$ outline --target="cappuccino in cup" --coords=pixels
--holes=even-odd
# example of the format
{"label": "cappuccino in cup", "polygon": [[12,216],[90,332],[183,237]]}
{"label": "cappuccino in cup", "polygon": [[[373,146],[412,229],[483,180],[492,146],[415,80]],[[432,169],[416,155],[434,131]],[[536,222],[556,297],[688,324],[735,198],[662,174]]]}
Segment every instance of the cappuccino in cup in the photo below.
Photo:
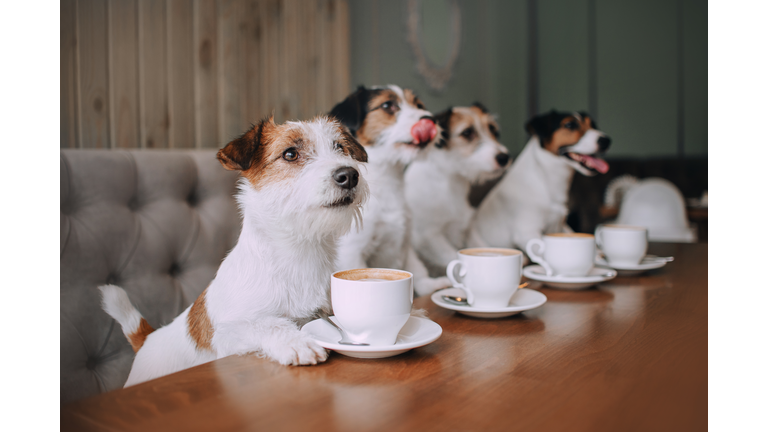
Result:
{"label": "cappuccino in cup", "polygon": [[595,238],[592,234],[572,233],[554,233],[544,235],[542,239],[530,239],[526,246],[526,252],[531,260],[541,265],[546,272],[547,276],[564,276],[577,277],[586,276],[594,266],[595,252]]}
{"label": "cappuccino in cup", "polygon": [[458,259],[451,262],[447,268],[447,276],[456,287],[464,289],[469,306],[480,308],[494,309],[507,307],[511,298],[517,291],[522,271],[522,252],[514,249],[494,248],[469,248],[458,251]]}
{"label": "cappuccino in cup", "polygon": [[395,344],[399,332],[409,319],[413,303],[413,275],[403,270],[366,268],[341,271],[334,273],[331,278],[331,300],[334,314],[339,325],[353,341],[378,346],[391,345]]}
{"label": "cappuccino in cup", "polygon": [[608,263],[616,265],[631,266],[638,265],[646,255],[647,249],[647,229],[641,226],[619,225],[609,224],[598,227],[595,236],[597,244],[604,254]]}

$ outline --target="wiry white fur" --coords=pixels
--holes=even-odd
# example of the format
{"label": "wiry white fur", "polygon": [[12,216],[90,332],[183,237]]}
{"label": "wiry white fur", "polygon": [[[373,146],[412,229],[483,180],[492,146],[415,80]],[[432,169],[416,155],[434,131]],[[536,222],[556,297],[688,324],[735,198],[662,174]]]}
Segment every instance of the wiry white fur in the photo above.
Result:
{"label": "wiry white fur", "polygon": [[132,305],[125,291],[121,288],[114,285],[104,285],[98,287],[102,294],[102,308],[119,323],[126,337],[132,334],[138,330],[142,316],[138,310]]}
{"label": "wiry white fur", "polygon": [[[524,250],[528,241],[533,238],[538,238],[547,233],[568,232],[572,230],[566,225],[568,193],[575,168],[586,175],[594,175],[580,164],[563,156],[557,156],[541,147],[538,136],[533,135],[524,149],[503,179],[493,188],[480,205],[471,226],[468,241],[469,246],[509,247]],[[570,151],[583,154],[593,154],[599,151],[598,140],[603,133],[590,128],[577,143],[569,147]]]}
{"label": "wiry white fur", "polygon": [[370,188],[371,198],[363,207],[363,229],[356,232],[351,232],[342,237],[339,243],[338,269],[342,270],[365,267],[403,269],[414,274],[414,287],[417,295],[426,295],[437,289],[450,286],[450,281],[445,277],[430,279],[427,270],[410,245],[410,211],[406,205],[405,194],[404,172],[407,164],[422,156],[433,145],[434,141],[424,149],[402,143],[412,141],[411,128],[424,116],[433,116],[430,112],[406,103],[402,89],[397,86],[387,86],[398,95],[400,110],[397,115],[396,123],[382,132],[376,139],[376,144],[366,147],[369,159],[366,176]]}
{"label": "wiry white fur", "polygon": [[243,217],[243,227],[236,245],[224,260],[205,294],[206,310],[213,326],[212,351],[198,349],[188,333],[187,317],[191,306],[168,325],[150,334],[136,356],[126,387],[202,363],[235,354],[254,354],[267,357],[284,365],[314,364],[326,360],[327,352],[299,330],[299,326],[311,319],[320,308],[330,312],[329,291],[330,276],[334,270],[337,238],[349,230],[354,219],[360,221],[360,207],[368,195],[368,186],[362,174],[354,191],[354,203],[345,207],[325,207],[341,198],[347,193],[333,182],[332,173],[340,168],[349,166],[359,170],[359,163],[334,149],[334,141],[341,138],[329,122],[323,118],[308,122],[291,122],[290,126],[302,129],[309,140],[315,143],[314,152],[302,155],[308,159],[297,177],[280,179],[257,190],[246,180],[239,181],[237,198]]}
{"label": "wiry white fur", "polygon": [[413,213],[412,240],[413,247],[430,270],[444,274],[445,268],[451,260],[456,259],[458,250],[466,246],[467,231],[476,210],[469,204],[468,197],[472,184],[501,175],[505,167],[500,167],[495,158],[497,154],[508,152],[477,118],[473,126],[481,141],[471,154],[467,155],[466,145],[452,130],[447,148],[432,150],[425,160],[416,161],[408,167],[405,178],[407,203]]}

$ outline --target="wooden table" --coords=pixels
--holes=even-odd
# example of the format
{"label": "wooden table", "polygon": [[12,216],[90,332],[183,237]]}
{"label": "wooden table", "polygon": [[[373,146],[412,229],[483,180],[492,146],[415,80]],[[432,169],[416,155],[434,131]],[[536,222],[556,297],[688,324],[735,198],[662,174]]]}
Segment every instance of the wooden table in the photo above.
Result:
{"label": "wooden table", "polygon": [[662,269],[637,277],[618,278],[590,290],[572,292],[541,288],[549,300],[543,307],[512,317],[493,320],[470,318],[434,306],[428,298],[417,298],[416,305],[427,309],[431,318],[443,327],[443,335],[435,343],[392,358],[376,360],[353,359],[334,353],[325,364],[309,367],[284,367],[256,357],[228,357],[127,389],[110,392],[61,407],[61,430],[195,431],[199,430],[324,431],[509,431],[513,430],[612,431],[672,431],[707,430],[707,244],[651,244],[650,253],[675,256],[675,261]]}

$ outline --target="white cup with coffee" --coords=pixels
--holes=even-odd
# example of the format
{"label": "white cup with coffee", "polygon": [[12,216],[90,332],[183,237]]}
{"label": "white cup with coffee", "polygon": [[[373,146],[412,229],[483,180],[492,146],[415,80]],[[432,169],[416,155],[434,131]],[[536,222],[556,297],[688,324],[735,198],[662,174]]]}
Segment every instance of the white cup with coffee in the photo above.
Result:
{"label": "white cup with coffee", "polygon": [[456,287],[465,289],[468,305],[479,308],[503,308],[508,306],[511,298],[517,291],[522,272],[523,254],[518,250],[502,248],[466,248],[458,251],[458,259],[450,262],[447,268],[447,276]]}
{"label": "white cup with coffee", "polygon": [[331,300],[334,314],[338,323],[353,341],[367,343],[373,346],[394,345],[400,331],[409,319],[413,303],[413,276],[410,272],[391,269],[363,268],[336,272],[331,276]]}
{"label": "white cup with coffee", "polygon": [[594,266],[595,252],[595,238],[592,234],[576,233],[555,233],[544,235],[542,239],[530,239],[526,246],[526,251],[530,259],[543,267],[547,276],[555,276],[578,277],[586,276]]}
{"label": "white cup with coffee", "polygon": [[646,255],[648,243],[647,227],[638,226],[607,224],[598,227],[595,234],[597,246],[601,249],[606,258],[608,264],[627,266],[631,266],[638,265]]}

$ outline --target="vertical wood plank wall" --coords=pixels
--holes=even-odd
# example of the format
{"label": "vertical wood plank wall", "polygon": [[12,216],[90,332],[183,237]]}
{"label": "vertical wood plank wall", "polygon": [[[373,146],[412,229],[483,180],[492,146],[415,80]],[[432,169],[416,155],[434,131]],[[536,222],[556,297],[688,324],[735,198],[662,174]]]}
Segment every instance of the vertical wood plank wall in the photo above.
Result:
{"label": "vertical wood plank wall", "polygon": [[273,112],[277,121],[307,119],[329,111],[334,103],[343,99],[350,89],[349,4],[345,0],[61,0],[61,123],[60,144],[62,148],[218,148],[243,132],[253,123]]}

